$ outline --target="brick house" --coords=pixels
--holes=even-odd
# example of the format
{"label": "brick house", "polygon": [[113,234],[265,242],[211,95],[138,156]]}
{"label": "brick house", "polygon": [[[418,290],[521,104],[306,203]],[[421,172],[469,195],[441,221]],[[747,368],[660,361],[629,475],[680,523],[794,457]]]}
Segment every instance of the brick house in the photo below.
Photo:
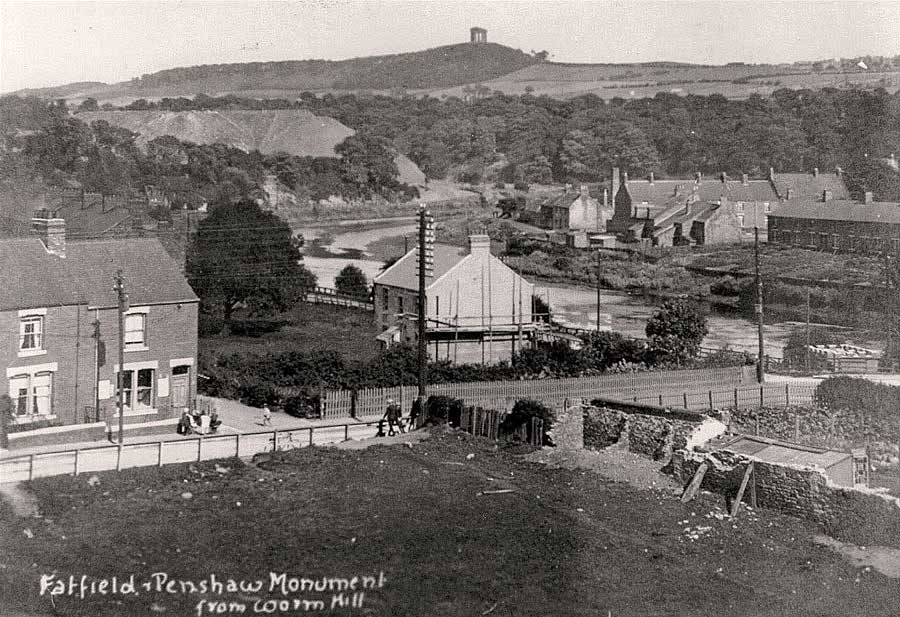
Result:
{"label": "brick house", "polygon": [[179,416],[179,409],[190,406],[196,394],[197,324],[198,299],[175,264],[156,239],[66,241],[64,219],[34,218],[33,237],[0,239],[0,286],[5,290],[0,299],[0,362],[5,370],[6,388],[13,402],[14,424],[29,424],[39,420],[61,425],[112,422],[118,418],[116,406],[118,363],[118,308],[114,282],[117,270],[122,270],[129,302],[124,318],[124,382],[126,423],[139,423]]}
{"label": "brick house", "polygon": [[841,200],[800,201],[784,205],[775,213],[769,217],[769,242],[832,252],[853,252],[865,254],[881,254],[887,251],[893,254],[900,252],[900,203],[888,202],[875,202],[869,192],[863,203]]}
{"label": "brick house", "polygon": [[612,214],[611,209],[604,208],[596,198],[591,195],[587,185],[581,185],[578,192],[572,191],[568,186],[564,193],[548,200],[540,205],[540,212],[539,225],[547,229],[571,231],[605,231],[607,221]]}
{"label": "brick house", "polygon": [[[442,244],[434,244],[433,275],[426,280],[427,335],[429,352],[432,358],[466,362],[487,362],[509,358],[516,345],[529,340],[538,325],[533,321],[532,301],[534,286],[490,253],[490,239],[485,235],[470,235],[469,250]],[[376,324],[384,331],[377,339],[387,346],[398,343],[415,344],[418,338],[417,324],[418,302],[417,249],[413,248],[373,280]]]}

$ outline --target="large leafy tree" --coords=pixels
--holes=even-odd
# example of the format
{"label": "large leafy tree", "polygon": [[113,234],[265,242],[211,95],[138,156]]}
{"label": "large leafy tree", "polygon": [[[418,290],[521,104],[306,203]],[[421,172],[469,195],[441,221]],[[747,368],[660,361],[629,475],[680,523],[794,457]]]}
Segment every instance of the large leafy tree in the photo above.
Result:
{"label": "large leafy tree", "polygon": [[246,306],[252,315],[265,316],[289,309],[299,301],[302,288],[315,286],[316,278],[300,261],[301,256],[295,243],[289,226],[272,213],[262,211],[254,201],[246,200],[217,206],[199,225],[195,239],[189,251],[187,269],[190,284],[201,299],[201,310],[207,314],[229,320],[237,306]]}
{"label": "large leafy tree", "polygon": [[339,272],[335,279],[335,286],[338,293],[350,296],[364,299],[368,297],[369,293],[368,283],[365,275],[360,268],[352,264],[348,264]]}
{"label": "large leafy tree", "polygon": [[649,351],[659,361],[673,361],[678,365],[697,355],[703,339],[708,332],[706,317],[693,305],[683,300],[665,302],[662,309],[653,315],[646,325],[645,331],[649,341]]}

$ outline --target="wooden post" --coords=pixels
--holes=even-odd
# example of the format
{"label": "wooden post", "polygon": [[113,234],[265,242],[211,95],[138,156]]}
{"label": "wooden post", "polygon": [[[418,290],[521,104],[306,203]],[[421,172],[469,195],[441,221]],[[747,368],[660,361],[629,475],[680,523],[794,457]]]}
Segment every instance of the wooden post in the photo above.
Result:
{"label": "wooden post", "polygon": [[117,453],[117,458],[116,471],[120,471],[121,469],[122,448],[122,444],[120,443],[118,444]]}
{"label": "wooden post", "polygon": [[755,467],[753,467],[751,475],[752,477],[752,482],[750,486],[750,499],[751,505],[754,509],[758,507],[757,504],[757,481]]}
{"label": "wooden post", "polygon": [[240,456],[240,451],[241,433],[237,433],[236,436],[236,449],[235,456],[238,457]]}
{"label": "wooden post", "polygon": [[687,411],[688,407],[687,392],[683,392],[683,406]]}
{"label": "wooden post", "polygon": [[754,468],[752,462],[748,464],[748,465],[743,476],[741,484],[734,502],[732,505],[731,518],[735,518],[739,511],[742,498],[745,491]]}
{"label": "wooden post", "polygon": [[274,430],[273,433],[273,451],[277,451],[278,449],[278,430]]}
{"label": "wooden post", "polygon": [[735,409],[737,409],[739,405],[738,398],[738,390],[736,387],[734,390],[734,405]]}
{"label": "wooden post", "polygon": [[33,480],[34,460],[34,454],[29,455],[29,480]]}
{"label": "wooden post", "polygon": [[79,456],[80,450],[76,449],[75,452],[74,467],[74,471],[72,475],[77,476],[79,472]]}
{"label": "wooden post", "polygon": [[162,452],[163,450],[163,442],[159,440],[158,445],[158,467],[161,467],[163,464]]}
{"label": "wooden post", "polygon": [[765,406],[764,399],[764,387],[760,386],[759,390],[759,394],[760,408],[764,407]]}
{"label": "wooden post", "polygon": [[661,394],[659,394],[658,400],[658,404],[661,408],[663,405],[663,395]]}
{"label": "wooden post", "polygon": [[712,392],[710,389],[708,392],[709,410],[713,411],[714,408],[713,403],[713,397]]}
{"label": "wooden post", "polygon": [[790,406],[790,402],[789,385],[787,382],[785,385],[785,406],[788,407]]}
{"label": "wooden post", "polygon": [[344,441],[348,441],[349,439],[349,424],[345,424],[344,426],[345,428],[345,432]]}
{"label": "wooden post", "polygon": [[309,446],[313,446],[313,426],[309,427]]}
{"label": "wooden post", "polygon": [[197,441],[198,445],[197,452],[198,457],[197,460],[199,462],[201,461],[202,447],[202,437],[198,437]]}
{"label": "wooden post", "polygon": [[685,490],[681,497],[681,501],[684,503],[691,501],[699,491],[703,479],[709,467],[708,463],[705,462],[700,465],[688,486]]}

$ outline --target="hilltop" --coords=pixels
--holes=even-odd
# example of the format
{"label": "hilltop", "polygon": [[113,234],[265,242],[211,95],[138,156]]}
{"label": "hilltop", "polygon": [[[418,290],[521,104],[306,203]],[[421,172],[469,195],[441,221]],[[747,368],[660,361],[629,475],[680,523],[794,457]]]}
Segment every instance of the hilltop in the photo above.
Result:
{"label": "hilltop", "polygon": [[197,93],[240,93],[263,98],[294,95],[304,92],[408,89],[413,90],[443,88],[490,80],[539,62],[539,58],[505,46],[493,43],[462,43],[415,52],[332,61],[315,59],[308,60],[206,65],[168,69],[115,84],[87,83],[24,91],[16,93],[51,97],[62,93],[73,98],[93,97],[102,100],[170,96],[192,96]]}

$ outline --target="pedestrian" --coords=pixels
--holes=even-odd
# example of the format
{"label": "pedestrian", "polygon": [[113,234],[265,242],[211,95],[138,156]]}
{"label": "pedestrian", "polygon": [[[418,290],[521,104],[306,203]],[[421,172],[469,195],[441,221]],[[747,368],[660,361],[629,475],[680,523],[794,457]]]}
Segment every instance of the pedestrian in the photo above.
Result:
{"label": "pedestrian", "polygon": [[271,411],[267,405],[264,405],[263,410],[263,426],[272,426],[271,419]]}
{"label": "pedestrian", "polygon": [[393,436],[395,433],[395,426],[401,433],[405,432],[402,425],[401,419],[402,415],[402,411],[399,405],[392,399],[388,399],[386,411],[384,417],[388,423],[388,436]]}

